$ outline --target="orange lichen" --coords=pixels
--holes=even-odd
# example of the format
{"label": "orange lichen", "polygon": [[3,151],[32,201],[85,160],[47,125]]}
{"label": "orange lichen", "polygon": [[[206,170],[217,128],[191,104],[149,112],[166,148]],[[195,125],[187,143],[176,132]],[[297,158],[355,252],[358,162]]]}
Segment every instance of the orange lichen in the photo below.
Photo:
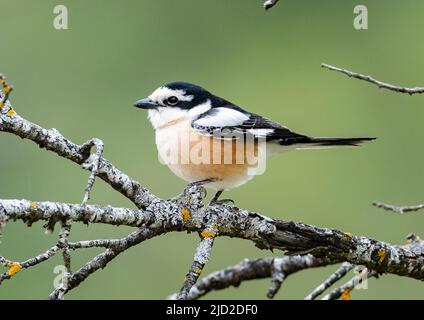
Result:
{"label": "orange lichen", "polygon": [[8,274],[9,276],[13,276],[21,270],[22,268],[20,264],[16,262],[14,262],[8,266]]}
{"label": "orange lichen", "polygon": [[3,92],[6,94],[10,93],[12,89],[10,86],[7,85],[3,87]]}
{"label": "orange lichen", "polygon": [[350,293],[352,289],[353,288],[346,288],[341,295],[341,300],[352,300]]}
{"label": "orange lichen", "polygon": [[353,234],[349,232],[345,232],[344,234],[348,236],[350,238],[354,237],[353,236]]}
{"label": "orange lichen", "polygon": [[13,110],[15,109],[10,108],[12,109],[8,109],[10,110],[6,113],[7,115],[7,116],[11,117],[15,115],[17,113]]}
{"label": "orange lichen", "polygon": [[5,103],[0,101],[0,110],[3,108],[4,104]]}
{"label": "orange lichen", "polygon": [[208,230],[203,230],[201,233],[201,237],[204,238],[214,238],[216,236],[216,232]]}
{"label": "orange lichen", "polygon": [[383,262],[385,257],[386,257],[386,253],[385,250],[381,249],[378,252],[379,261],[377,262],[381,263]]}
{"label": "orange lichen", "polygon": [[30,204],[31,209],[36,209],[37,207],[37,206],[36,202],[31,201]]}
{"label": "orange lichen", "polygon": [[202,273],[202,269],[201,268],[197,268],[193,271],[197,274],[201,274]]}
{"label": "orange lichen", "polygon": [[185,208],[184,207],[181,211],[181,215],[184,221],[185,220],[189,220],[191,219],[191,215],[189,210]]}

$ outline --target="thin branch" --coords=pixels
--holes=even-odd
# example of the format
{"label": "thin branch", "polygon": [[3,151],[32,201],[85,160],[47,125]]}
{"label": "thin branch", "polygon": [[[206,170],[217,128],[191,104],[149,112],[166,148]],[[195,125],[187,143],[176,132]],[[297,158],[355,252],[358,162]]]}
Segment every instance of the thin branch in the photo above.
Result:
{"label": "thin branch", "polygon": [[95,138],[90,140],[81,146],[81,149],[85,150],[90,149],[95,146],[96,148],[96,152],[90,155],[90,157],[81,165],[83,168],[91,171],[87,184],[82,204],[83,205],[87,204],[87,203],[90,198],[91,191],[94,185],[95,179],[99,172],[99,167],[102,157],[104,149],[104,143],[99,139]]}
{"label": "thin branch", "polygon": [[[62,157],[70,160],[80,165],[84,164],[90,156],[90,151],[87,145],[78,145],[67,139],[56,129],[45,129],[21,117],[13,111],[8,99],[4,107],[0,109],[0,131],[8,132],[18,136],[24,139],[28,139],[34,142],[40,147],[53,152]],[[105,159],[101,158],[98,165],[97,175],[116,190],[132,201],[139,208],[144,208],[158,199],[145,188],[125,174]],[[5,96],[0,93],[1,97]]]}
{"label": "thin branch", "polygon": [[370,271],[365,268],[364,270],[363,270],[357,275],[343,285],[333,290],[328,294],[323,297],[322,300],[333,300],[341,298],[344,300],[350,300],[350,292],[356,287],[365,281],[372,277],[374,277],[378,276],[378,273],[374,271]]}
{"label": "thin branch", "polygon": [[[121,239],[115,240],[111,243],[110,248],[99,254],[89,261],[69,278],[67,288],[65,292],[66,293],[80,285],[85,280],[96,271],[103,268],[121,253],[130,248],[148,239],[161,234],[161,229],[154,230],[144,229],[139,229],[133,232],[126,237]],[[56,288],[49,296],[49,300],[54,300],[58,299],[60,292],[60,288]]]}
{"label": "thin branch", "polygon": [[68,219],[62,222],[62,223],[58,244],[62,251],[62,255],[65,268],[65,271],[63,275],[62,282],[59,288],[58,300],[64,300],[64,295],[68,287],[68,283],[72,273],[71,266],[71,257],[69,247],[69,243],[68,238],[70,233],[71,223]]}
{"label": "thin branch", "polygon": [[10,93],[13,91],[13,87],[9,84],[3,74],[0,74],[0,85],[2,86],[0,102],[0,110],[4,107],[8,107],[6,108],[10,109],[10,104],[9,106],[5,106],[8,101]]}
{"label": "thin branch", "polygon": [[320,66],[329,70],[339,72],[348,76],[354,78],[368,82],[373,84],[379,87],[379,88],[383,88],[389,90],[400,93],[406,93],[410,95],[416,94],[420,94],[424,93],[424,87],[415,87],[411,88],[407,87],[402,87],[394,85],[377,80],[370,76],[350,71],[349,70],[333,66],[324,63]]}
{"label": "thin branch", "polygon": [[[281,272],[285,278],[294,273],[305,269],[325,266],[334,263],[327,259],[316,258],[310,255],[304,256],[287,256],[280,258],[271,257],[252,260],[245,259],[240,263],[222,270],[212,273],[204,277],[191,289],[187,299],[194,300],[198,299],[212,291],[220,290],[228,288],[232,286],[237,287],[244,281],[268,278],[272,277],[276,266]],[[271,295],[268,291],[268,297],[273,296],[279,290],[271,289]],[[173,294],[168,299],[175,299],[178,294]]]}
{"label": "thin branch", "polygon": [[[10,278],[22,269],[25,269],[36,265],[45,261],[49,259],[57,253],[61,249],[56,245],[46,251],[42,253],[23,262],[14,262],[6,259],[0,256],[0,263],[4,265],[8,268],[8,271],[0,275],[0,285],[3,280],[11,279]],[[12,267],[15,266],[11,273],[9,268]]]}
{"label": "thin branch", "polygon": [[418,211],[422,209],[424,209],[424,204],[421,204],[413,206],[396,206],[383,203],[379,202],[373,202],[373,205],[377,207],[377,208],[381,208],[387,211],[391,211],[402,214],[406,212],[413,212]]}
{"label": "thin branch", "polygon": [[321,294],[335,283],[342,278],[354,267],[352,264],[344,262],[329,278],[328,278],[321,284],[312,291],[309,295],[305,297],[305,300],[312,300],[319,296]]}
{"label": "thin branch", "polygon": [[332,260],[327,258],[317,258],[311,255],[306,255],[304,256],[289,256],[281,258],[276,258],[273,262],[271,268],[271,282],[268,290],[267,297],[271,299],[277,294],[280,289],[283,282],[290,274],[306,269],[327,266],[336,262]]}
{"label": "thin branch", "polygon": [[110,206],[102,207],[95,205],[87,205],[71,204],[52,202],[37,202],[26,200],[0,200],[0,220],[6,221],[9,220],[21,220],[30,226],[35,222],[42,220],[49,221],[52,219],[59,220],[64,220],[69,219],[75,222],[81,222],[86,224],[91,223],[101,223],[115,225],[123,225],[137,227],[151,224],[154,218],[151,212],[142,210],[123,208],[115,208]]}
{"label": "thin branch", "polygon": [[[364,282],[373,277],[379,278],[379,273],[373,270],[370,270],[366,268],[357,267],[356,271],[357,275],[355,276],[349,281],[343,285],[335,289],[321,299],[324,300],[333,300],[341,298],[343,300],[351,300],[350,294],[353,289],[356,288]],[[417,236],[413,234],[407,235],[407,243],[404,247],[411,251],[419,254],[424,252],[424,245],[422,240]],[[384,260],[384,254],[379,258]]]}
{"label": "thin branch", "polygon": [[75,242],[71,242],[68,244],[70,249],[74,250],[78,249],[95,248],[110,248],[114,246],[116,246],[118,240],[112,239],[98,239],[94,240],[87,240]]}
{"label": "thin branch", "polygon": [[271,282],[267,293],[267,297],[271,299],[272,298],[277,294],[280,289],[282,284],[286,277],[287,276],[283,265],[282,260],[274,259],[271,270]]}
{"label": "thin branch", "polygon": [[191,289],[194,286],[203,270],[210,257],[213,244],[215,238],[218,234],[218,230],[216,224],[210,224],[212,225],[202,231],[200,235],[202,239],[198,247],[194,256],[194,260],[187,274],[183,285],[177,298],[177,299],[181,300],[185,300],[188,296]]}

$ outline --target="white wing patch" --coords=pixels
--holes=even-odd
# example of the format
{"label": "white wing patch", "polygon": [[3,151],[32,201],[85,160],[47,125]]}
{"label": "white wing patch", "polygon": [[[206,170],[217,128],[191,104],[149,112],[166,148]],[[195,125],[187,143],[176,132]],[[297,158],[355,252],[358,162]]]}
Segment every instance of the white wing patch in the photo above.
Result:
{"label": "white wing patch", "polygon": [[261,137],[265,138],[266,137],[274,132],[274,129],[250,129],[246,131],[256,137]]}
{"label": "white wing patch", "polygon": [[249,116],[239,111],[232,109],[221,107],[213,109],[214,112],[199,119],[194,122],[196,125],[204,127],[217,127],[236,126],[240,125],[244,122],[249,119]]}
{"label": "white wing patch", "polygon": [[192,108],[188,111],[188,115],[193,119],[198,116],[208,111],[212,108],[211,101],[208,99],[207,101]]}

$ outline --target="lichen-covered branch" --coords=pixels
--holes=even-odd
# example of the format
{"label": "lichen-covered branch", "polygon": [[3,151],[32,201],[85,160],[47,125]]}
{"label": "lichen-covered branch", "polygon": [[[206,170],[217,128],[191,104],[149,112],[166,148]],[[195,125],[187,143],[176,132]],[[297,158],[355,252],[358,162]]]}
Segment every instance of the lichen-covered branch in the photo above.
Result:
{"label": "lichen-covered branch", "polygon": [[0,200],[0,220],[6,222],[9,220],[20,220],[31,226],[34,222],[41,221],[49,221],[54,220],[55,222],[67,220],[68,219],[75,222],[81,222],[86,224],[91,223],[101,223],[115,225],[124,225],[138,227],[153,222],[153,214],[147,211],[125,208],[115,208],[110,206],[104,207],[93,205],[70,204],[53,202],[38,202],[27,200]]}
{"label": "lichen-covered branch", "polygon": [[87,184],[85,191],[84,197],[82,203],[83,205],[87,204],[88,200],[90,199],[91,191],[94,185],[95,179],[98,174],[100,162],[101,162],[104,148],[103,142],[99,139],[94,138],[82,145],[82,149],[88,149],[86,148],[96,147],[96,152],[89,157],[81,166],[86,169],[91,171]]}
{"label": "lichen-covered branch", "polygon": [[[303,256],[287,256],[280,258],[271,257],[252,260],[245,259],[238,264],[210,274],[204,277],[191,289],[187,299],[193,300],[198,299],[212,291],[220,290],[228,288],[232,286],[237,287],[244,281],[268,278],[272,278],[277,268],[282,275],[284,279],[294,273],[305,269],[325,266],[334,263],[328,259],[316,258],[311,255]],[[269,297],[275,295],[278,290],[272,281],[268,293]],[[173,300],[178,294],[175,294],[168,297]]]}
{"label": "lichen-covered branch", "polygon": [[400,93],[406,93],[410,95],[416,94],[420,94],[424,93],[424,87],[403,87],[394,85],[380,81],[368,75],[365,75],[358,73],[342,68],[337,67],[323,63],[321,66],[326,69],[344,74],[350,77],[365,81],[373,84],[379,87],[379,88],[383,88],[389,90]]}
{"label": "lichen-covered branch", "polygon": [[333,290],[322,298],[322,300],[335,300],[340,298],[343,300],[351,300],[350,293],[354,288],[370,278],[378,276],[377,272],[368,270],[365,268],[359,272],[359,274],[355,276],[350,280],[343,285]]}
{"label": "lichen-covered branch", "polygon": [[210,257],[213,244],[214,240],[218,233],[217,225],[213,222],[211,225],[200,233],[201,240],[199,245],[196,250],[193,262],[187,274],[186,275],[184,283],[177,298],[177,299],[182,300],[186,300],[192,287],[194,286],[203,270]]}
{"label": "lichen-covered branch", "polygon": [[[185,298],[190,297],[201,270],[209,258],[215,237],[234,237],[249,240],[262,249],[272,249],[284,251],[288,255],[299,255],[299,257],[288,257],[273,260],[267,272],[272,279],[268,296],[272,297],[277,293],[285,277],[294,270],[339,262],[348,262],[354,265],[363,265],[377,273],[389,273],[424,280],[424,250],[414,241],[406,246],[398,246],[360,236],[354,236],[332,229],[320,228],[302,223],[272,219],[261,214],[222,204],[205,207],[203,200],[204,194],[200,188],[192,188],[188,189],[189,203],[160,199],[102,157],[103,144],[97,139],[92,139],[79,146],[63,136],[55,129],[46,129],[28,121],[17,114],[7,99],[12,87],[0,76],[0,82],[3,86],[3,91],[0,95],[0,131],[7,132],[32,141],[42,148],[52,151],[61,157],[68,159],[90,171],[90,175],[85,192],[83,204],[71,204],[52,202],[39,202],[27,200],[0,200],[0,226],[4,226],[9,221],[20,220],[29,225],[38,221],[45,221],[47,230],[51,230],[56,223],[61,223],[62,228],[59,242],[50,249],[42,254],[21,263],[1,257],[0,262],[8,269],[0,277],[0,282],[5,279],[9,279],[21,270],[46,260],[61,249],[67,271],[65,282],[51,293],[49,298],[58,299],[80,284],[96,271],[104,267],[121,253],[129,248],[153,237],[171,232],[199,232],[202,238],[186,281],[179,296]],[[69,224],[75,222],[131,226],[137,229],[126,237],[119,239],[87,240],[73,243],[68,241]],[[109,206],[87,205],[87,201],[96,176],[100,178],[134,203],[138,209],[120,208]],[[73,273],[70,264],[70,251],[92,247],[97,247],[106,249]],[[91,154],[92,146],[96,146],[96,152]]]}
{"label": "lichen-covered branch", "polygon": [[347,262],[345,262],[328,278],[321,284],[312,291],[309,295],[305,297],[305,300],[312,300],[319,296],[321,294],[335,283],[346,275],[354,266],[351,264]]}
{"label": "lichen-covered branch", "polygon": [[[71,246],[74,249],[94,247],[105,247],[107,249],[90,260],[82,267],[74,273],[72,275],[68,280],[67,286],[64,293],[66,293],[78,286],[92,274],[98,270],[103,268],[121,253],[130,248],[148,239],[161,234],[161,228],[155,231],[147,229],[139,229],[133,232],[126,237],[121,239],[111,240],[96,240],[80,242]],[[60,299],[61,289],[60,287],[54,290],[49,296],[50,300]]]}
{"label": "lichen-covered branch", "polygon": [[0,263],[7,267],[7,271],[0,275],[0,285],[3,280],[9,279],[16,274],[21,270],[34,266],[45,261],[49,259],[57,253],[61,249],[56,245],[46,251],[42,253],[23,262],[15,262],[8,260],[5,258],[0,256]]}
{"label": "lichen-covered branch", "polygon": [[422,204],[411,206],[396,206],[383,203],[379,202],[373,202],[373,205],[377,207],[377,208],[381,208],[387,211],[390,211],[402,214],[406,212],[413,212],[418,211],[424,209],[424,204]]}
{"label": "lichen-covered branch", "polygon": [[[24,139],[28,139],[34,142],[40,147],[53,152],[62,157],[70,160],[82,166],[90,158],[90,151],[92,144],[88,143],[82,145],[78,145],[66,138],[57,129],[45,129],[23,118],[16,113],[8,100],[0,110],[0,131],[12,133]],[[140,208],[148,206],[151,202],[156,200],[156,197],[134,180],[125,174],[104,158],[100,158],[97,165],[98,167],[95,174],[119,192],[129,199]],[[5,96],[0,92],[0,98]],[[85,167],[91,171],[91,168]]]}
{"label": "lichen-covered branch", "polygon": [[61,229],[59,237],[58,245],[62,251],[62,256],[65,268],[65,271],[63,275],[62,283],[58,290],[59,290],[58,297],[59,300],[63,300],[65,292],[67,291],[68,287],[69,280],[72,274],[71,265],[71,259],[69,243],[68,237],[69,237],[71,226],[70,220],[66,220],[61,222]]}
{"label": "lichen-covered branch", "polygon": [[[291,255],[309,253],[317,257],[323,257],[338,261],[346,261],[356,265],[364,265],[373,270],[383,273],[389,273],[424,280],[424,252],[409,251],[408,247],[392,245],[381,241],[359,236],[354,236],[332,229],[320,228],[298,222],[277,220],[233,206],[222,205],[210,207],[203,207],[199,199],[194,201],[189,208],[190,215],[188,219],[182,213],[183,208],[179,204],[163,200],[152,203],[145,211],[108,207],[104,208],[92,206],[79,207],[79,205],[64,204],[58,208],[62,210],[61,215],[70,219],[90,223],[106,223],[116,225],[122,225],[143,226],[142,221],[149,221],[149,225],[144,228],[159,234],[174,231],[194,231],[201,232],[209,226],[208,221],[215,220],[221,236],[235,237],[250,240],[258,247],[262,249],[280,249]],[[22,211],[21,207],[28,208],[30,202],[26,200],[0,200],[0,219],[7,220],[11,217],[27,221],[29,212]],[[51,218],[51,214],[43,214],[40,208],[49,208],[51,203],[38,202],[37,220],[42,219],[46,220]],[[95,207],[100,212],[108,212],[109,214],[91,216],[92,211]],[[73,213],[71,208],[78,208],[77,214]],[[125,216],[128,212],[130,221],[126,221]],[[83,209],[87,208],[88,212]]]}

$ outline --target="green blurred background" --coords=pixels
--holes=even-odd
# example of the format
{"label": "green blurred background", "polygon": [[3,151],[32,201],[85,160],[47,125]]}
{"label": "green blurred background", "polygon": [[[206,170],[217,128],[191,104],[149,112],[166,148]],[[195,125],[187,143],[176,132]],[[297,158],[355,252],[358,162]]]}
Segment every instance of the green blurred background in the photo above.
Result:
{"label": "green blurred background", "polygon": [[[96,136],[105,142],[105,156],[121,169],[163,198],[174,196],[184,187],[184,182],[173,176],[167,168],[158,163],[153,131],[144,112],[131,107],[135,100],[145,96],[161,84],[176,80],[195,82],[247,109],[266,115],[301,133],[322,136],[378,136],[379,140],[359,148],[292,152],[270,160],[265,174],[226,195],[235,199],[238,205],[277,218],[296,220],[380,239],[392,243],[404,243],[407,233],[424,234],[424,217],[421,213],[402,215],[387,213],[370,206],[374,199],[396,204],[414,204],[422,201],[424,173],[422,169],[424,97],[403,95],[381,90],[369,84],[321,69],[320,64],[324,62],[369,74],[386,81],[409,86],[424,85],[424,43],[422,39],[424,2],[419,0],[394,1],[388,0],[353,1],[349,0],[283,0],[267,13],[261,8],[262,0],[142,0],[113,1],[109,0],[1,0],[1,22],[0,69],[15,87],[11,100],[19,114],[47,128],[55,127],[78,144]],[[199,239],[195,234],[173,233],[150,240],[126,252],[69,294],[71,299],[160,299],[179,289]],[[77,203],[81,201],[88,173],[72,163],[9,134],[0,134],[0,197]],[[44,235],[41,222],[29,229],[20,222],[10,222],[6,227],[0,247],[0,254],[18,262],[45,250],[57,240],[57,231],[51,236]],[[31,298],[44,299],[53,288],[54,267],[62,262],[58,254],[54,259],[22,272],[0,286],[0,299]],[[354,290],[352,299],[409,299],[424,298],[422,282],[394,276],[385,276],[378,280],[370,280],[368,290]],[[256,248],[251,242],[236,239],[218,238],[205,274],[239,262],[244,258],[256,258],[273,254]],[[330,267],[296,274],[287,279],[276,299],[302,298],[336,268]],[[206,298],[265,298],[269,279],[243,283],[240,287],[209,294]],[[74,224],[71,240],[121,237],[133,230],[125,227],[89,226]],[[103,182],[97,181],[90,203],[118,206],[133,205]],[[353,7],[363,3],[369,8],[369,31],[358,31],[353,28]],[[69,11],[69,30],[58,31],[53,28],[53,7],[58,4],[65,4]],[[73,264],[74,270],[100,251],[94,249],[74,253]]]}

